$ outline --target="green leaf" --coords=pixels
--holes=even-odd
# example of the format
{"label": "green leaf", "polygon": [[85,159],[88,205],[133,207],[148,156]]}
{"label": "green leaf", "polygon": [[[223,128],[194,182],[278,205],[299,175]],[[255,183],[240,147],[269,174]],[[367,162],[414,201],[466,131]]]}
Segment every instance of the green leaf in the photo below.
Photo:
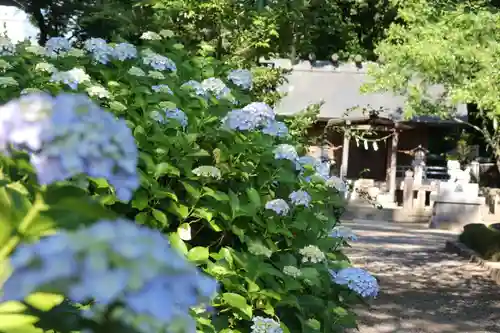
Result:
{"label": "green leaf", "polygon": [[204,192],[203,196],[209,196],[213,198],[218,201],[228,201],[230,200],[229,196],[225,193],[219,191],[215,191],[207,187],[204,187],[205,194]]}
{"label": "green leaf", "polygon": [[213,213],[211,212],[206,208],[196,208],[193,213],[193,216],[198,217],[205,220],[209,222],[213,219]]}
{"label": "green leaf", "polygon": [[231,190],[229,190],[229,194],[231,209],[233,218],[237,217],[237,215],[240,211],[241,210],[240,206],[240,202],[237,195]]}
{"label": "green leaf", "polygon": [[37,292],[30,295],[25,299],[26,303],[40,310],[44,311],[48,311],[53,308],[61,304],[64,300],[64,296],[56,294],[46,293]]}
{"label": "green leaf", "polygon": [[153,209],[152,212],[153,217],[164,226],[167,226],[168,224],[168,219],[166,215],[162,211],[155,209]]}
{"label": "green leaf", "polygon": [[107,208],[97,201],[87,197],[80,198],[63,198],[56,204],[51,206],[45,211],[41,212],[39,219],[42,221],[47,222],[50,218],[54,223],[54,227],[56,227],[68,230],[74,230],[79,228],[82,226],[91,224],[98,220],[105,219],[113,220],[118,216],[114,212]]}
{"label": "green leaf", "polygon": [[197,200],[201,197],[201,193],[196,187],[189,183],[185,181],[181,181],[181,183],[186,190],[193,198],[193,199]]}
{"label": "green leaf", "polygon": [[44,330],[36,329],[33,325],[39,321],[38,317],[26,313],[27,307],[21,303],[17,302],[10,301],[8,302],[0,303],[0,332],[5,333],[33,333],[37,332],[41,333]]}
{"label": "green leaf", "polygon": [[148,193],[144,190],[140,190],[136,192],[132,201],[132,207],[137,209],[139,210],[143,210],[148,207],[149,203],[149,198]]}
{"label": "green leaf", "polygon": [[168,211],[174,214],[183,219],[183,220],[187,218],[189,214],[189,208],[186,206],[180,203],[177,203],[172,201],[169,205]]}
{"label": "green leaf", "polygon": [[184,255],[187,255],[188,251],[187,247],[183,240],[181,239],[177,233],[178,232],[173,232],[168,235],[168,237],[173,248],[174,248]]}
{"label": "green leaf", "polygon": [[208,248],[199,246],[193,248],[188,252],[187,256],[190,261],[194,261],[203,262],[209,259],[209,252]]}
{"label": "green leaf", "polygon": [[253,188],[247,188],[246,192],[252,204],[257,208],[259,208],[261,205],[261,199],[259,193]]}
{"label": "green leaf", "polygon": [[252,316],[252,308],[251,306],[247,304],[245,297],[235,293],[223,293],[222,296],[223,300],[231,307],[239,310],[248,317],[249,320]]}
{"label": "green leaf", "polygon": [[166,175],[170,175],[179,177],[180,175],[180,170],[178,169],[174,166],[166,162],[161,162],[163,163],[159,163],[156,167],[155,173],[155,177],[160,177]]}

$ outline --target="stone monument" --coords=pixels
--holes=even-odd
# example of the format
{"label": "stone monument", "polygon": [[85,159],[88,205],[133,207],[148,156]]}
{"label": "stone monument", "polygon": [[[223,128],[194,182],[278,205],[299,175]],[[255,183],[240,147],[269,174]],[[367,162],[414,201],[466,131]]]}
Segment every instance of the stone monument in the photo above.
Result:
{"label": "stone monument", "polygon": [[479,185],[475,183],[471,183],[470,167],[462,170],[458,161],[448,161],[448,173],[451,179],[439,183],[436,197],[434,202],[433,213],[429,227],[435,229],[442,229],[461,232],[464,225],[471,223],[482,223],[481,207],[485,202],[485,197],[479,197]]}

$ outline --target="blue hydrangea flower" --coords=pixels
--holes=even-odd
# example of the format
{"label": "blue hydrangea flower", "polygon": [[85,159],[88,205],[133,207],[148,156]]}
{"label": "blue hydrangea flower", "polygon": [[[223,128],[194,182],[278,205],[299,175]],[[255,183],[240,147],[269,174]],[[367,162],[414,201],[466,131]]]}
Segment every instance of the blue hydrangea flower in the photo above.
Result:
{"label": "blue hydrangea flower", "polygon": [[164,71],[168,70],[174,72],[177,70],[176,65],[172,60],[167,57],[157,54],[151,51],[145,53],[143,59],[143,63],[150,66],[154,69],[160,71]]}
{"label": "blue hydrangea flower", "polygon": [[163,113],[156,111],[154,111],[151,115],[152,118],[161,123],[165,123],[169,120],[167,119],[172,119],[178,121],[181,125],[182,127],[186,127],[188,124],[188,119],[186,114],[181,110],[177,108],[174,109],[167,109],[163,111]]}
{"label": "blue hydrangea flower", "polygon": [[137,57],[138,53],[136,48],[134,45],[127,43],[119,43],[113,47],[112,54],[113,57],[121,61],[124,61],[128,59],[134,59]]}
{"label": "blue hydrangea flower", "polygon": [[274,320],[270,318],[266,318],[258,316],[252,318],[253,325],[251,327],[251,333],[283,333],[283,331],[279,323]]}
{"label": "blue hydrangea flower", "polygon": [[13,43],[8,38],[1,36],[0,37],[0,56],[9,56],[15,54],[15,47]]}
{"label": "blue hydrangea flower", "polygon": [[303,206],[308,207],[312,199],[310,195],[305,191],[301,190],[300,190],[292,192],[289,196],[289,198],[293,205],[298,206]]}
{"label": "blue hydrangea flower", "polygon": [[118,199],[129,201],[133,192],[139,185],[137,170],[138,151],[131,131],[124,120],[118,119],[95,104],[86,95],[63,94],[53,97],[47,94],[35,93],[22,96],[0,107],[0,148],[6,152],[10,143],[14,148],[25,150],[30,154],[31,162],[35,168],[40,184],[48,184],[84,174],[97,178],[105,178],[115,188]]}
{"label": "blue hydrangea flower", "polygon": [[90,82],[90,75],[86,74],[84,70],[80,68],[75,68],[68,71],[54,71],[51,77],[50,82],[61,83],[65,84],[72,89],[75,90],[77,89],[79,84],[83,83]]}
{"label": "blue hydrangea flower", "polygon": [[113,52],[113,48],[109,45],[107,43],[104,39],[98,38],[90,38],[84,42],[84,49],[89,52],[94,60],[95,61],[102,64],[107,64]]}
{"label": "blue hydrangea flower", "polygon": [[367,298],[373,298],[377,296],[379,291],[379,286],[377,280],[371,274],[364,270],[360,268],[352,267],[348,267],[341,270],[337,272],[331,271],[330,272],[334,283],[347,286],[351,290],[355,292],[361,296]]}
{"label": "blue hydrangea flower", "polygon": [[299,157],[296,161],[296,170],[301,171],[302,171],[305,166],[310,166],[314,168],[319,164],[319,160],[312,156],[306,155]]}
{"label": "blue hydrangea flower", "polygon": [[284,122],[276,121],[270,121],[262,130],[263,133],[269,135],[277,137],[285,137],[289,134],[288,129],[285,123]]}
{"label": "blue hydrangea flower", "polygon": [[48,56],[52,57],[56,57],[61,54],[67,52],[71,49],[71,42],[67,39],[63,37],[53,37],[48,40],[47,41],[45,45],[45,52]]}
{"label": "blue hydrangea flower", "polygon": [[294,162],[298,159],[298,155],[294,146],[287,144],[279,144],[274,150],[275,159],[279,160],[282,159],[290,160],[290,161]]}
{"label": "blue hydrangea flower", "polygon": [[217,99],[220,99],[225,97],[230,94],[230,89],[226,86],[224,82],[218,78],[211,77],[211,78],[206,79],[201,82],[201,85],[206,94],[210,94],[214,95]]}
{"label": "blue hydrangea flower", "polygon": [[[89,227],[75,231],[63,231],[51,236],[41,239],[38,243],[21,245],[14,253],[11,258],[13,273],[3,286],[3,300],[23,300],[28,294],[38,291],[42,292],[46,291],[62,293],[74,302],[81,303],[91,300],[97,302],[85,316],[102,314],[118,305],[110,312],[114,317],[134,326],[140,330],[145,328],[160,327],[167,328],[181,318],[189,327],[193,327],[193,320],[189,315],[189,309],[202,303],[210,301],[217,291],[217,282],[202,273],[193,265],[171,248],[169,241],[159,232],[138,225],[132,221],[119,219],[114,221],[102,220]],[[150,330],[141,330],[145,333],[150,333]]]}
{"label": "blue hydrangea flower", "polygon": [[201,97],[206,97],[206,93],[201,83],[195,80],[189,80],[181,85],[181,88],[188,89],[194,91],[196,95],[200,96]]}
{"label": "blue hydrangea flower", "polygon": [[221,121],[224,126],[230,129],[237,130],[255,130],[263,127],[274,121],[275,113],[268,105],[262,102],[253,102],[240,109],[230,111]]}
{"label": "blue hydrangea flower", "polygon": [[222,125],[226,128],[234,130],[246,131],[247,130],[255,130],[259,125],[257,118],[252,114],[241,109],[237,109],[229,112],[221,121]]}
{"label": "blue hydrangea flower", "polygon": [[245,69],[238,69],[230,72],[227,79],[237,86],[241,87],[242,89],[249,90],[252,88],[253,81],[252,74],[249,70]]}
{"label": "blue hydrangea flower", "polygon": [[155,92],[165,92],[172,95],[173,93],[169,86],[165,84],[159,84],[161,85],[156,85],[152,86],[152,90]]}
{"label": "blue hydrangea flower", "polygon": [[333,187],[334,188],[338,191],[342,193],[344,193],[348,191],[348,188],[346,183],[340,178],[336,176],[332,175],[327,179],[325,184],[329,187]]}
{"label": "blue hydrangea flower", "polygon": [[[306,155],[307,156],[302,156],[297,159],[296,164],[296,170],[300,171],[302,176],[304,172],[304,167],[309,166],[313,168],[315,172],[314,175],[326,181],[330,176],[330,162],[322,162],[318,159],[314,157]],[[305,181],[310,181],[311,177],[309,176],[305,177]]]}
{"label": "blue hydrangea flower", "polygon": [[286,201],[282,199],[275,199],[269,201],[265,204],[265,208],[273,211],[277,214],[282,216],[287,215],[290,209],[290,208]]}
{"label": "blue hydrangea flower", "polygon": [[326,181],[327,180],[330,178],[330,163],[328,162],[319,162],[315,169],[316,171],[316,175],[320,177],[324,180]]}
{"label": "blue hydrangea flower", "polygon": [[347,227],[342,226],[338,226],[334,228],[330,234],[330,237],[346,239],[347,240],[353,241],[357,240],[357,236],[353,231],[353,230]]}

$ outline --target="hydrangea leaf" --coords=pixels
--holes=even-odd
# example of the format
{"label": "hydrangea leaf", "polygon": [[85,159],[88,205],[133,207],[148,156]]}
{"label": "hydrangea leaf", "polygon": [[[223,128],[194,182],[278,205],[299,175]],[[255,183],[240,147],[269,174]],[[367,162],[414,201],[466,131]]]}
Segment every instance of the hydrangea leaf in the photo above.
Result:
{"label": "hydrangea leaf", "polygon": [[189,250],[187,256],[190,261],[203,262],[209,259],[209,252],[208,248],[199,246],[198,246]]}

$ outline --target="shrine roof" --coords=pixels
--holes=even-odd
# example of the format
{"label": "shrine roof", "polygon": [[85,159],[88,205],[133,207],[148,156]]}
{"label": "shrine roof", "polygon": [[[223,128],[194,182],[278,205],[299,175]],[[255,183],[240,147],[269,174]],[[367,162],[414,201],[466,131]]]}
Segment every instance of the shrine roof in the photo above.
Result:
{"label": "shrine roof", "polygon": [[[443,120],[437,117],[427,116],[416,117],[409,120],[404,117],[403,111],[406,99],[404,96],[394,94],[390,92],[372,93],[360,93],[362,85],[369,82],[370,78],[367,72],[367,66],[376,63],[364,62],[358,65],[354,63],[344,63],[334,66],[331,61],[301,61],[293,66],[289,59],[274,59],[264,61],[264,63],[279,68],[283,68],[291,71],[287,76],[287,82],[277,89],[287,94],[276,107],[276,113],[284,115],[292,115],[303,110],[311,104],[322,103],[319,118],[325,120],[339,119],[348,120],[357,120],[368,117],[366,110],[379,110],[379,116],[397,122],[403,122],[408,121],[430,123],[455,123],[450,120]],[[467,120],[467,106],[463,104],[453,107],[456,117],[462,120]],[[432,98],[439,98],[445,90],[442,86],[436,85],[431,87],[427,93]]]}

